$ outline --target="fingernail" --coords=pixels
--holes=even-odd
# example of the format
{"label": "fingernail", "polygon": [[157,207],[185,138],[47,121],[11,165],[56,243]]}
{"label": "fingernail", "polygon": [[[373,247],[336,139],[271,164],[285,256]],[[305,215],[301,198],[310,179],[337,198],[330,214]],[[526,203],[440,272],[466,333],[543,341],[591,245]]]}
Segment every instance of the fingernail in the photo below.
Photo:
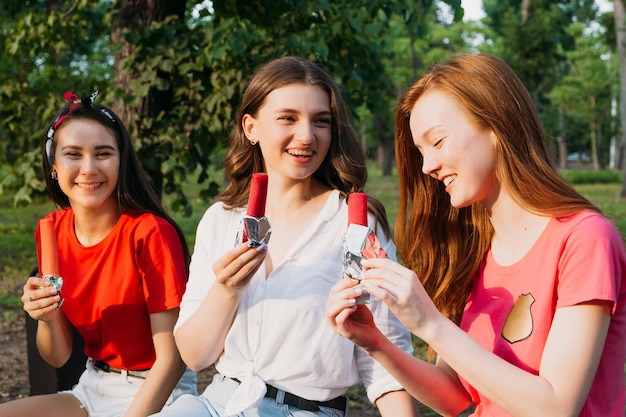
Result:
{"label": "fingernail", "polygon": [[352,305],[356,304],[356,299],[352,298],[351,298],[349,299],[348,300],[348,305]]}
{"label": "fingernail", "polygon": [[267,251],[267,245],[266,243],[262,243],[255,249],[259,252],[261,252],[263,253]]}
{"label": "fingernail", "polygon": [[360,284],[353,287],[354,289],[355,294],[360,295],[361,295],[363,291]]}

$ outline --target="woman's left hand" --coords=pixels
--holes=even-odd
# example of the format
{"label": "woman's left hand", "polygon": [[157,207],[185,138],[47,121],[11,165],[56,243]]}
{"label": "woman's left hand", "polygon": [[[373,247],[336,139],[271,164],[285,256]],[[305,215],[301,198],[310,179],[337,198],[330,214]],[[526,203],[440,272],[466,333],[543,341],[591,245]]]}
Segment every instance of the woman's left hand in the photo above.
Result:
{"label": "woman's left hand", "polygon": [[384,337],[375,325],[371,311],[364,305],[358,305],[356,299],[363,293],[358,281],[346,278],[342,280],[333,286],[329,294],[326,309],[326,318],[331,327],[339,334],[347,338],[357,345],[367,350],[376,346],[381,337]]}

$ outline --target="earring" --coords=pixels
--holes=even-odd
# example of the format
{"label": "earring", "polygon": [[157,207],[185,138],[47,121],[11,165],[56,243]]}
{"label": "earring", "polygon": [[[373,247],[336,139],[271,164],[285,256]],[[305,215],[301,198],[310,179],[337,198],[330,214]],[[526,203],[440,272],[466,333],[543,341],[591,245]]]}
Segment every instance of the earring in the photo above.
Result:
{"label": "earring", "polygon": [[56,169],[53,168],[50,173],[50,175],[53,180],[57,180],[57,178],[58,178]]}
{"label": "earring", "polygon": [[250,144],[253,146],[257,144],[259,142],[255,139],[251,139],[250,141],[249,139]]}

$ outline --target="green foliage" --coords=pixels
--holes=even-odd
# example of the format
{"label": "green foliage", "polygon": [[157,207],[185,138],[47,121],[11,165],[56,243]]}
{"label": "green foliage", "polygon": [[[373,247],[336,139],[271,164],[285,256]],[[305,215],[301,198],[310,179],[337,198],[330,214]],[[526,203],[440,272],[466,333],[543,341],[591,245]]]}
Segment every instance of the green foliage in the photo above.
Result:
{"label": "green foliage", "polygon": [[565,170],[560,173],[568,182],[574,185],[587,184],[622,184],[622,174],[614,170]]}
{"label": "green foliage", "polygon": [[[563,29],[573,18],[586,23],[596,16],[591,1],[531,2],[530,19],[522,21],[519,1],[484,2],[488,16],[483,25],[461,22],[463,11],[459,0],[395,2],[380,0],[295,1],[289,0],[243,2],[232,0],[208,3],[188,0],[185,21],[171,17],[148,26],[122,30],[122,41],[132,46],[128,54],[120,54],[123,44],[111,44],[111,30],[118,10],[127,0],[74,1],[60,0],[53,2],[34,1],[0,6],[0,165],[2,169],[0,192],[9,190],[17,201],[27,202],[42,193],[43,184],[38,177],[38,153],[43,134],[58,109],[63,106],[62,92],[70,90],[83,95],[99,88],[103,104],[121,101],[123,107],[137,110],[130,127],[141,161],[166,196],[170,196],[173,210],[189,215],[193,206],[183,191],[186,181],[201,184],[200,197],[207,199],[216,194],[219,185],[209,172],[219,167],[228,139],[234,114],[247,79],[261,64],[275,57],[294,53],[318,62],[336,77],[364,144],[370,152],[392,141],[395,101],[408,85],[432,65],[454,53],[476,48],[476,40],[487,36],[480,49],[505,57],[529,84],[545,119],[554,120],[559,114],[546,104],[546,93],[563,74],[564,51],[573,49],[573,37]],[[159,112],[151,112],[144,99],[154,94],[167,98],[169,105]],[[114,57],[118,59],[119,75],[129,80],[123,92],[112,90]],[[603,125],[604,136],[611,130]],[[588,123],[576,121],[567,126]]]}
{"label": "green foliage", "polygon": [[33,195],[41,193],[45,184],[38,178],[39,164],[39,146],[48,125],[61,105],[61,97],[64,91],[88,92],[106,87],[111,74],[106,65],[111,56],[106,49],[106,34],[103,19],[104,11],[101,6],[85,7],[85,14],[64,16],[57,10],[49,10],[40,2],[34,2],[29,6],[25,1],[21,8],[15,5],[7,11],[0,30],[0,94],[0,164],[8,164],[13,168],[0,179],[0,192],[5,188],[15,192],[16,203],[30,202]]}

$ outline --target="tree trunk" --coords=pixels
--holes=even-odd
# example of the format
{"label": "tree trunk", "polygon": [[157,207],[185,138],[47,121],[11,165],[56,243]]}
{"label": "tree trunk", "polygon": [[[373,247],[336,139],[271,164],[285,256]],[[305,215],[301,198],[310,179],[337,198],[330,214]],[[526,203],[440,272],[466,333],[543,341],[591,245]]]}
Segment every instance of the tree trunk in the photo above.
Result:
{"label": "tree trunk", "polygon": [[589,99],[590,103],[591,113],[589,122],[590,128],[591,155],[592,166],[594,170],[599,170],[600,166],[599,163],[597,141],[597,132],[596,115],[595,117],[596,109],[596,97],[592,95]]}
{"label": "tree trunk", "polygon": [[391,175],[393,163],[394,149],[393,141],[387,140],[385,124],[384,118],[379,115],[375,115],[375,129],[379,145],[378,148],[378,162],[383,176],[387,176]]}
{"label": "tree trunk", "polygon": [[[626,141],[626,32],[625,11],[626,7],[623,0],[614,0],[614,14],[617,49],[619,60],[620,92],[620,103],[619,105],[620,111],[621,135],[620,133],[621,140],[620,149],[624,152]],[[622,182],[621,197],[626,197],[626,162],[622,166],[624,181]],[[620,158],[623,159],[623,154]]]}
{"label": "tree trunk", "polygon": [[528,18],[529,11],[530,5],[530,0],[522,0],[521,9],[522,22],[524,23],[527,22]]}
{"label": "tree trunk", "polygon": [[563,106],[559,106],[559,144],[558,142],[559,150],[559,166],[562,170],[567,168],[567,140],[565,135],[564,116]]}
{"label": "tree trunk", "polygon": [[[123,31],[127,29],[132,32],[149,26],[154,22],[163,21],[166,17],[174,15],[183,20],[187,0],[122,0],[118,11],[112,25],[111,36],[112,44],[121,46],[114,58],[114,87],[127,94],[131,93],[129,86],[131,80],[138,78],[141,74],[125,72],[121,67],[122,60],[132,55],[136,45],[129,44],[123,38]],[[112,108],[122,119],[131,133],[131,137],[137,142],[149,140],[153,133],[147,129],[143,129],[138,122],[144,117],[156,117],[160,112],[171,110],[173,94],[171,90],[160,91],[155,88],[150,88],[148,94],[141,98],[137,107],[125,105],[123,98],[118,99],[113,103]],[[160,168],[162,160],[144,167],[153,182],[158,194],[162,196],[163,182],[163,175]]]}

